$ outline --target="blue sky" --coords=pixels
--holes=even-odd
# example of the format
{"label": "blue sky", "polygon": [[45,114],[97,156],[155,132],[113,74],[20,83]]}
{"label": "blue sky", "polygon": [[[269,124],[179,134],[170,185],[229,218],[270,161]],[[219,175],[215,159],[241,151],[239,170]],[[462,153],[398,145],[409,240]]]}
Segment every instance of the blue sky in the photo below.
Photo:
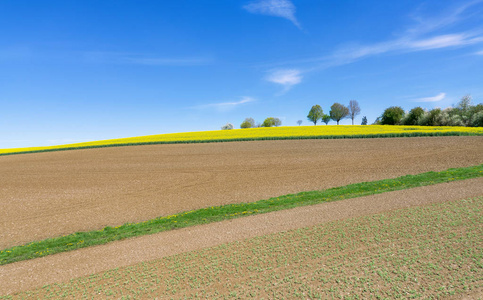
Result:
{"label": "blue sky", "polygon": [[[310,125],[306,117],[312,105],[319,104],[327,114],[332,104],[338,102],[347,105],[350,100],[358,100],[362,111],[355,121],[360,124],[362,116],[366,116],[371,124],[388,106],[398,105],[408,110],[416,106],[427,108],[452,106],[465,94],[471,94],[475,103],[483,102],[483,1],[378,1],[294,0],[202,0],[151,1],[141,0],[64,0],[54,1],[0,0],[0,148],[48,145],[133,136],[188,131],[217,130],[228,121],[238,127],[247,116],[261,123],[267,117],[279,117],[285,125],[296,125],[297,120],[303,120],[303,125]],[[351,124],[349,119],[340,124]]]}

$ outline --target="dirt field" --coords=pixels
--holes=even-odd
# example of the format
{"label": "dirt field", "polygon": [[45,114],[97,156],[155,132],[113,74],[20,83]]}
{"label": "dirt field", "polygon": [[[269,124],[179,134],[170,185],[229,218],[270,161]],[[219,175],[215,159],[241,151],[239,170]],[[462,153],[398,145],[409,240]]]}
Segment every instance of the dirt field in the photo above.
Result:
{"label": "dirt field", "polygon": [[[298,208],[187,228],[150,235],[54,255],[33,260],[23,261],[6,265],[0,267],[0,295],[28,290],[48,284],[68,281],[73,278],[84,276],[112,269],[150,261],[177,254],[192,251],[258,236],[340,220],[386,212],[399,209],[468,198],[483,195],[483,177],[466,180],[398,191]],[[361,253],[372,247],[358,249]]]}
{"label": "dirt field", "polygon": [[428,138],[403,138],[336,140],[271,141],[230,143],[163,145],[95,149],[7,156],[0,159],[0,249],[54,236],[144,220],[176,212],[227,203],[254,201],[274,196],[308,190],[313,190],[428,171],[438,171],[453,167],[463,167],[483,163],[483,137],[432,137]]}

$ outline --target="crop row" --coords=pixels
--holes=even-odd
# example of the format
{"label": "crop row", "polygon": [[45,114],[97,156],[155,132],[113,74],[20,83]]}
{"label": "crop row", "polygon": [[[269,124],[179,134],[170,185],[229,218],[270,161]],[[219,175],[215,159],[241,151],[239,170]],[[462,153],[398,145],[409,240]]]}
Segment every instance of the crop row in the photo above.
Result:
{"label": "crop row", "polygon": [[367,138],[406,137],[441,136],[452,136],[483,135],[483,128],[455,127],[395,126],[374,125],[370,126],[305,126],[261,128],[257,128],[230,130],[176,133],[106,140],[56,146],[22,148],[0,149],[0,155],[7,155],[25,153],[45,152],[65,150],[139,145],[193,143],[231,142],[238,141],[277,140],[306,139],[334,139]]}

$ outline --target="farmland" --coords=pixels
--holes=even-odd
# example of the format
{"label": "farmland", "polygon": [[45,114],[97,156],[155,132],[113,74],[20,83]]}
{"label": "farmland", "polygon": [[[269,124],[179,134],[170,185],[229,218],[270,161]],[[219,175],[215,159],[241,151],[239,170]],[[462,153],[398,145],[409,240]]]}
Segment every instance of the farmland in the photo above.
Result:
{"label": "farmland", "polygon": [[65,297],[72,298],[91,297],[135,299],[160,297],[201,299],[274,298],[320,299],[331,298],[404,298],[437,297],[453,295],[478,296],[483,290],[482,261],[483,245],[481,241],[483,198],[478,197],[411,208],[317,225],[284,232],[271,234],[195,251],[180,254],[81,277],[61,284],[53,284],[16,295],[13,299],[26,297],[47,299]]}
{"label": "farmland", "polygon": [[[381,139],[329,139],[266,141],[254,141],[238,143],[151,145],[93,149],[5,156],[0,158],[0,179],[3,183],[0,203],[4,209],[1,213],[0,244],[2,249],[48,238],[71,234],[80,231],[98,230],[107,226],[118,227],[123,224],[140,222],[181,212],[222,205],[254,202],[263,199],[304,191],[319,190],[351,184],[426,172],[481,165],[483,161],[483,136],[443,136]],[[41,281],[40,285],[59,281],[66,276],[72,278],[123,266],[125,263],[87,268],[83,274],[76,265],[70,267],[76,271],[52,281]],[[8,269],[14,278],[22,278],[22,270],[34,270],[30,267],[40,262],[33,260],[0,267],[0,279]],[[474,197],[482,194],[477,188],[481,185],[481,179],[463,180],[465,188],[459,190],[461,196]],[[90,247],[60,256],[49,257],[52,266],[56,266],[55,261],[60,258],[87,255]],[[432,191],[437,201],[451,190],[446,186]],[[144,243],[142,239],[132,239],[143,248],[148,248],[149,238]],[[387,205],[386,210],[397,209],[397,204]],[[13,290],[19,291],[36,287],[31,285]],[[155,255],[142,261],[147,261],[160,257]],[[91,251],[103,251],[103,246]],[[130,254],[115,256],[122,259]],[[314,225],[327,221],[319,219]],[[37,282],[30,278],[24,282]],[[93,263],[101,263],[98,257]],[[404,202],[400,197],[395,202]],[[95,288],[103,283],[94,283]]]}
{"label": "farmland", "polygon": [[132,145],[167,144],[188,143],[200,143],[242,141],[269,140],[304,139],[332,139],[355,138],[396,137],[439,136],[483,135],[483,128],[479,127],[463,127],[441,126],[430,127],[428,126],[393,126],[373,125],[371,126],[303,126],[293,127],[289,126],[270,128],[256,128],[232,130],[175,133],[126,138],[53,146],[22,148],[0,149],[0,155],[6,155],[22,153],[43,152],[89,148],[110,147]]}

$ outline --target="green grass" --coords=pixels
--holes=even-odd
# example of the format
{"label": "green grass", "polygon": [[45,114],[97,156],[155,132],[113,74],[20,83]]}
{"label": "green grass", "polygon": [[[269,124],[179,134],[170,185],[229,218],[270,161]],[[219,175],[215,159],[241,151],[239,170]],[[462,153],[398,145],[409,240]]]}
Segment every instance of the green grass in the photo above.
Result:
{"label": "green grass", "polygon": [[373,215],[331,222],[309,227],[242,240],[196,251],[179,254],[85,276],[2,297],[0,299],[57,299],[61,298],[78,299],[309,299],[435,299],[450,297],[461,299],[478,299],[483,291],[483,203],[483,196],[471,199],[466,199],[404,209]]}
{"label": "green grass", "polygon": [[440,172],[429,172],[416,175],[408,175],[396,178],[376,181],[359,183],[320,191],[313,191],[287,195],[254,202],[218,206],[184,212],[174,215],[161,217],[139,223],[129,223],[115,227],[106,227],[100,230],[85,232],[79,232],[60,237],[52,238],[6,249],[0,251],[0,265],[23,260],[31,259],[91,246],[105,244],[113,241],[175,229],[209,223],[251,215],[258,214],[327,202],[405,189],[479,177],[483,177],[483,165],[469,167],[450,169]]}

